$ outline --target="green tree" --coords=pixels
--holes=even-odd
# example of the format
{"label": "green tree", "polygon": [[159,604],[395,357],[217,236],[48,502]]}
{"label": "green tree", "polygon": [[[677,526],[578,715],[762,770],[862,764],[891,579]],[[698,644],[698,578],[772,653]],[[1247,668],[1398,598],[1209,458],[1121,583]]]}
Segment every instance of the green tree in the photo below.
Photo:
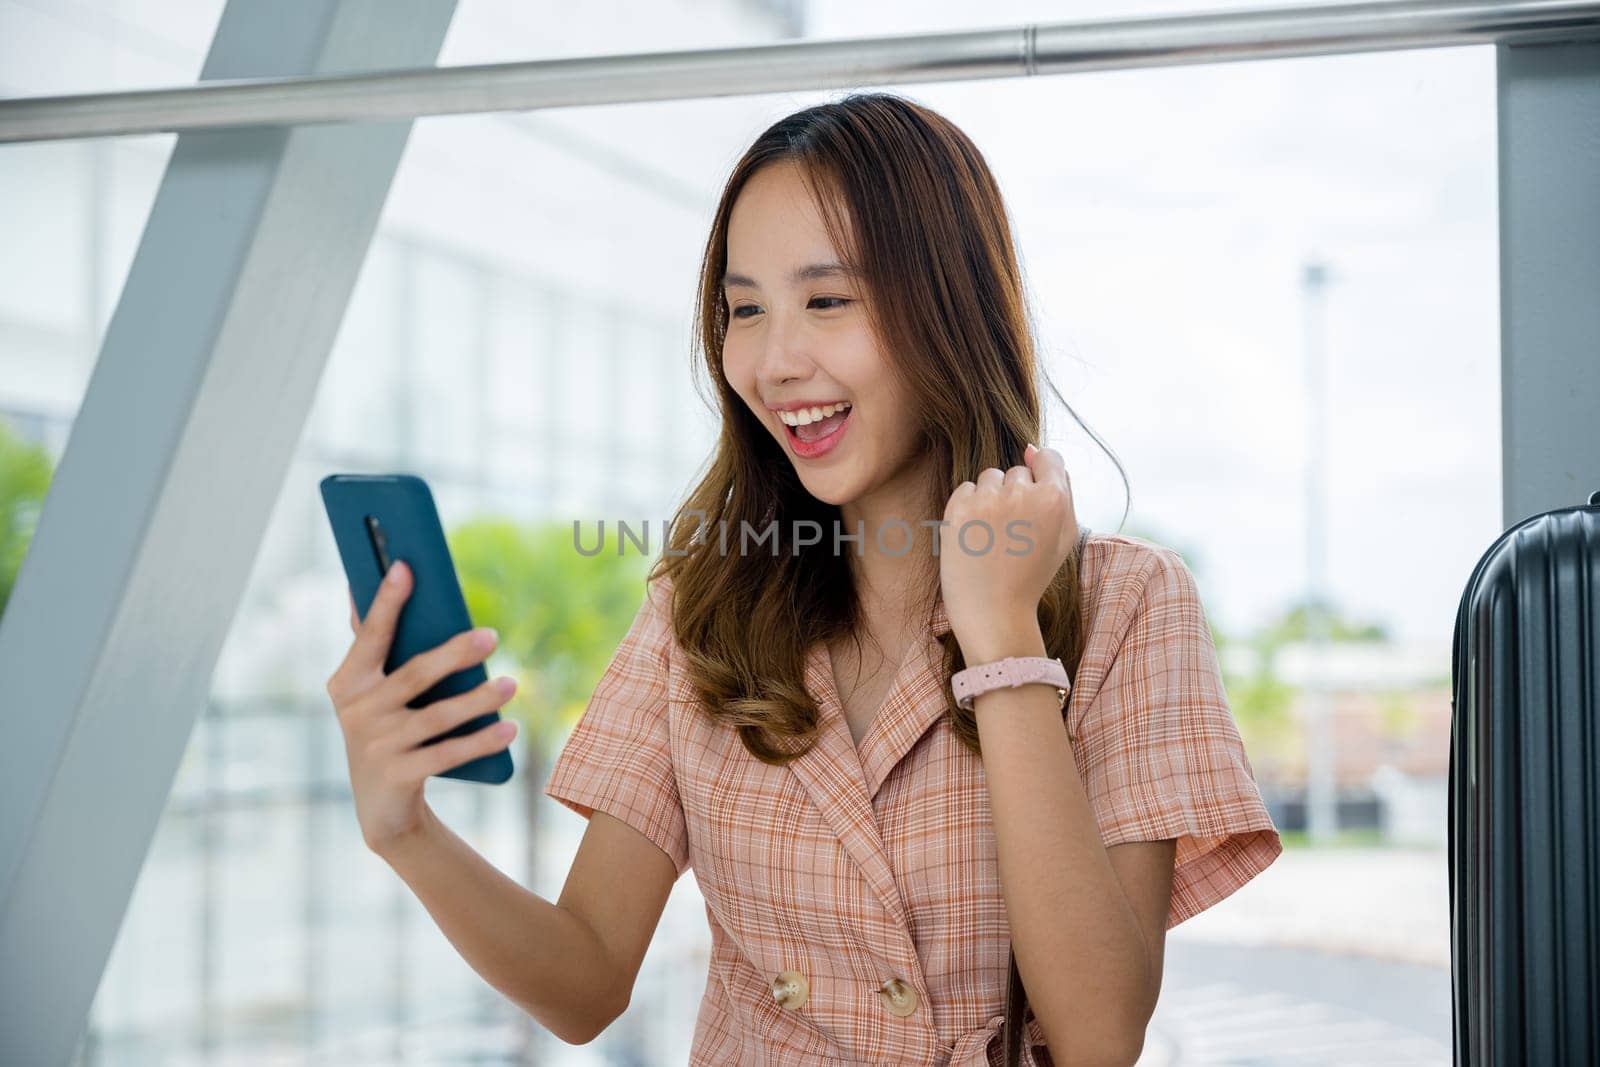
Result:
{"label": "green tree", "polygon": [[1310,632],[1309,623],[1314,610],[1325,617],[1328,640],[1340,642],[1388,642],[1391,637],[1389,630],[1380,623],[1368,621],[1355,621],[1340,615],[1335,605],[1328,601],[1316,602],[1308,597],[1293,604],[1269,629],[1275,644],[1308,640]]}
{"label": "green tree", "polygon": [[[526,524],[495,515],[464,521],[446,534],[473,625],[494,627],[499,635],[498,647],[486,665],[491,677],[509,673],[518,680],[518,689],[501,714],[518,721],[527,833],[526,873],[530,884],[537,878],[540,799],[558,746],[566,738],[642,603],[651,559],[630,542],[621,556],[609,529],[603,552],[589,557],[576,551],[572,523],[555,521]],[[585,528],[586,545],[594,531]]]}
{"label": "green tree", "polygon": [[41,447],[26,443],[4,423],[0,423],[0,616],[8,603],[24,558],[34,533],[53,475],[53,467],[48,453]]}
{"label": "green tree", "polygon": [[1266,765],[1292,756],[1299,742],[1295,721],[1291,713],[1295,691],[1294,687],[1280,678],[1276,670],[1276,654],[1280,643],[1266,635],[1260,633],[1244,639],[1229,639],[1227,645],[1253,648],[1254,668],[1244,673],[1223,668],[1224,686],[1244,743],[1253,763]]}
{"label": "green tree", "polygon": [[[1208,582],[1203,553],[1191,546],[1175,541],[1159,531],[1131,523],[1117,532],[1176,550],[1194,577],[1220,662],[1225,692],[1241,737],[1253,762],[1267,763],[1291,755],[1298,741],[1291,709],[1295,690],[1276,675],[1275,654],[1291,631],[1284,623],[1273,624],[1257,634],[1242,638],[1228,635],[1218,628],[1208,607],[1214,602],[1207,592]],[[1232,671],[1227,664],[1232,657],[1226,651],[1237,646],[1254,648],[1254,668],[1247,672]]]}

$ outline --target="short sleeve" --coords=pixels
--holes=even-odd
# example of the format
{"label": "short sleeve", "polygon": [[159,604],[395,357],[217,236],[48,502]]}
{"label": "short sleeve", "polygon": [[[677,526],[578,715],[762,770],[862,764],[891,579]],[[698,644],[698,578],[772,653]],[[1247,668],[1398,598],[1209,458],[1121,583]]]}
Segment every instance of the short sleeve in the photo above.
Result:
{"label": "short sleeve", "polygon": [[599,809],[635,828],[657,845],[673,862],[677,877],[688,867],[687,829],[671,753],[667,697],[669,658],[673,640],[668,579],[650,582],[643,602],[553,766],[544,793],[587,819]]}
{"label": "short sleeve", "polygon": [[1101,683],[1074,729],[1074,752],[1105,846],[1143,840],[1177,839],[1168,929],[1222,900],[1267,867],[1282,851],[1281,842],[1260,794],[1226,695],[1215,647],[1194,580],[1178,552],[1156,545],[1153,553],[1141,553],[1127,576],[1114,575],[1096,612],[1110,612],[1112,631],[1121,633]]}

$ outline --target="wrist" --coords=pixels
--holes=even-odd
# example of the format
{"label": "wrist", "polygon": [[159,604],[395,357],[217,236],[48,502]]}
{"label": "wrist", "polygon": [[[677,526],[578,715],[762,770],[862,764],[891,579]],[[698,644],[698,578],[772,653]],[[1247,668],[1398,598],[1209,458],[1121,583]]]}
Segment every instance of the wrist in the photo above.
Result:
{"label": "wrist", "polygon": [[431,809],[425,803],[418,821],[411,829],[392,837],[370,848],[376,855],[399,873],[409,858],[427,850],[439,825]]}
{"label": "wrist", "polygon": [[1041,629],[1036,618],[1011,620],[1005,623],[987,626],[979,633],[969,635],[964,638],[957,635],[966,665],[973,666],[1011,657],[1047,656],[1047,652]]}

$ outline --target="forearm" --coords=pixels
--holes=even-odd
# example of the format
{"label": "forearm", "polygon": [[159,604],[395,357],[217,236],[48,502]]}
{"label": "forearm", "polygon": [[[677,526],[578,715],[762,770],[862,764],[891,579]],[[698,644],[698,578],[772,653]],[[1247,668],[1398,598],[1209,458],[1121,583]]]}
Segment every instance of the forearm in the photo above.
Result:
{"label": "forearm", "polygon": [[481,977],[562,1040],[579,1045],[596,1037],[621,1009],[614,975],[602,943],[579,916],[536,894],[503,873],[428,811],[423,828],[378,853],[412,889],[449,941]]}
{"label": "forearm", "polygon": [[[997,859],[1018,968],[1055,1063],[1112,1063],[1142,1043],[1141,1007],[1152,997],[1148,950],[1136,916],[1111,864],[1077,766],[1054,689],[1032,684],[983,693],[974,704],[996,839]],[[1042,656],[1047,654],[1036,624],[977,641],[969,663],[989,662],[1009,656]]]}

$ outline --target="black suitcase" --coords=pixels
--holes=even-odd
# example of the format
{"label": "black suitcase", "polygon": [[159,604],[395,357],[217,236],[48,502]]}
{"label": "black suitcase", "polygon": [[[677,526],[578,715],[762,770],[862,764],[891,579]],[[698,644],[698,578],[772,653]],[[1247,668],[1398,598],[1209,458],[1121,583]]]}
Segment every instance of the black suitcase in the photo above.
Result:
{"label": "black suitcase", "polygon": [[1600,495],[1597,490],[1586,505],[1554,510],[1521,521],[1497,538],[1475,566],[1458,606],[1452,649],[1452,731],[1449,770],[1448,837],[1454,1062],[1460,1067],[1600,1064]]}

